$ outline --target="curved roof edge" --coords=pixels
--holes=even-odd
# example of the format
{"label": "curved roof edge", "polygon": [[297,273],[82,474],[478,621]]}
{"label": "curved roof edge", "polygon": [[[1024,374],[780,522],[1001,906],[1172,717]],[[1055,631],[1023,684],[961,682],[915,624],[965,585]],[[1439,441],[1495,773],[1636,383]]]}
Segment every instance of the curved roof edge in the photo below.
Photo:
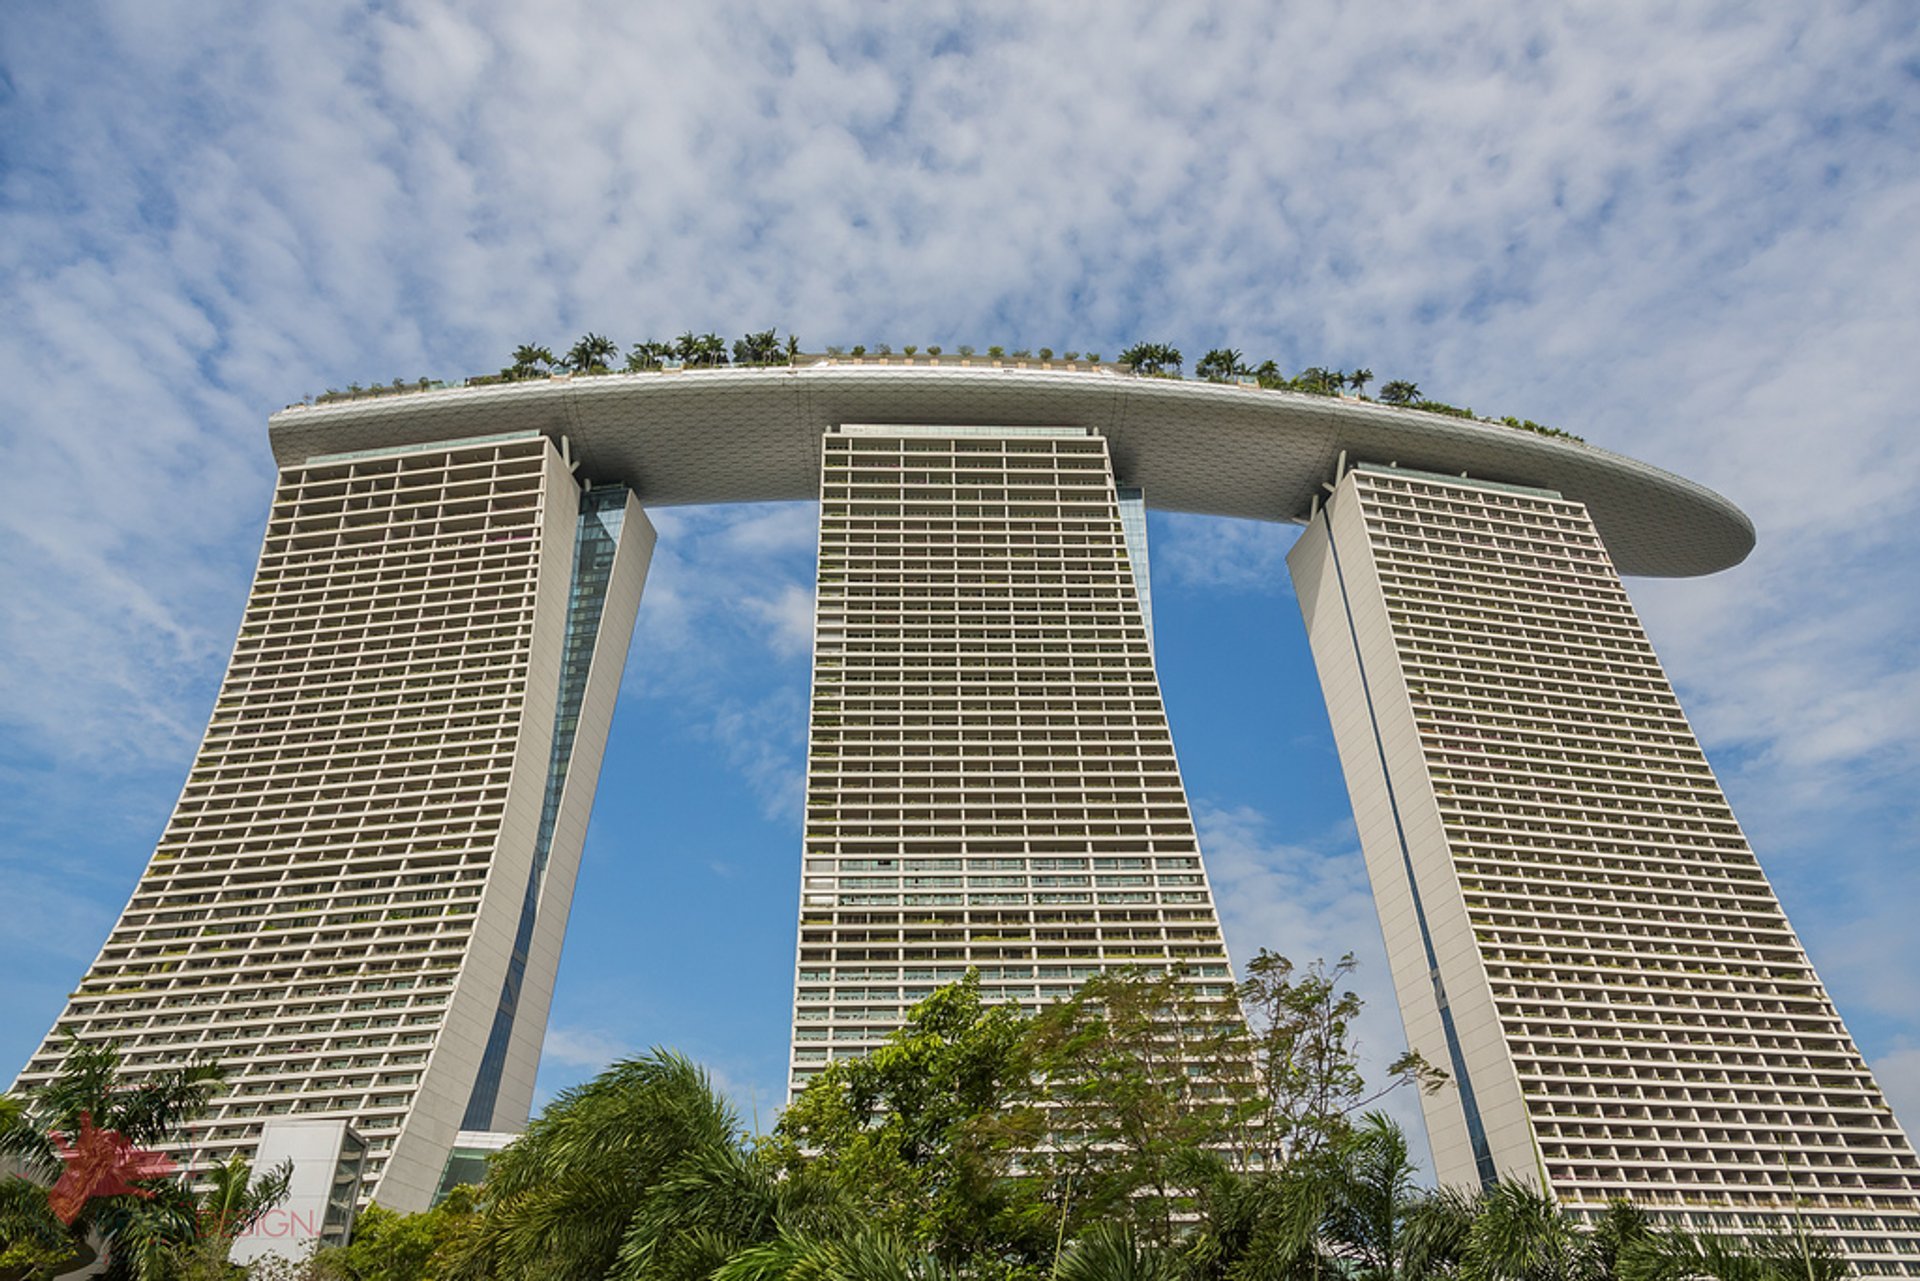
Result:
{"label": "curved roof edge", "polygon": [[1587,444],[1498,425],[1364,402],[1232,385],[1090,372],[992,367],[837,364],[830,361],[801,367],[733,368],[571,377],[403,394],[284,410],[269,419],[273,453],[283,467],[321,456],[528,430],[565,440],[584,476],[627,483],[647,505],[811,499],[818,495],[820,436],[842,423],[1084,426],[1107,436],[1120,479],[1143,488],[1151,508],[1278,521],[1301,521],[1341,458],[1558,491],[1586,504],[1621,574],[1659,576],[1703,575],[1739,564],[1755,545],[1752,522],[1729,500],[1685,478]]}

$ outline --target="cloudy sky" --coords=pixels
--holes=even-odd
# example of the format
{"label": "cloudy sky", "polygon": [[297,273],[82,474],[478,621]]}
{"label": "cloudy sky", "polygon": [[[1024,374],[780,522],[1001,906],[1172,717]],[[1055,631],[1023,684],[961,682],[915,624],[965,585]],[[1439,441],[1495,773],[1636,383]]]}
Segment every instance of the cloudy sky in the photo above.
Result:
{"label": "cloudy sky", "polygon": [[[1920,438],[1913,428],[1920,335],[1920,12],[1909,3],[1499,4],[649,5],[401,1],[358,6],[17,0],[0,30],[0,1077],[24,1061],[95,951],[153,846],[203,726],[244,599],[272,479],[263,421],[278,406],[332,386],[497,369],[515,343],[781,327],[805,343],[996,343],[1114,352],[1138,338],[1402,376],[1453,402],[1549,422],[1699,479],[1741,503],[1760,531],[1748,563],[1707,580],[1630,584],[1723,780],[1820,971],[1910,1127],[1920,1122],[1920,672]],[[542,1073],[548,1094],[630,1049],[668,1043],[701,1057],[763,1122],[781,1091],[792,960],[813,513],[799,507],[668,510],[604,775]],[[1360,954],[1370,1052],[1384,1059],[1400,1036],[1336,763],[1281,561],[1291,529],[1157,517],[1152,524],[1160,655],[1174,727],[1235,953]]]}

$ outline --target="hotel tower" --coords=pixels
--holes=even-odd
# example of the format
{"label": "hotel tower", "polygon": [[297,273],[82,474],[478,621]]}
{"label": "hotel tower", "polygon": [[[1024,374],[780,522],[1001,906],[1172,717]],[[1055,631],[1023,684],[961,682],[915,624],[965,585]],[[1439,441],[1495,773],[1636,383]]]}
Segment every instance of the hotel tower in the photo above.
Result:
{"label": "hotel tower", "polygon": [[1450,1078],[1423,1102],[1439,1180],[1469,1187],[1520,1179],[1582,1213],[1625,1195],[1665,1221],[1740,1232],[1804,1227],[1836,1238],[1862,1273],[1920,1274],[1920,1165],[1768,886],[1629,603],[1620,575],[1689,576],[1737,566],[1754,544],[1752,524],[1727,500],[1677,476],[1575,441],[1350,400],[1133,376],[1112,367],[892,357],[782,367],[544,379],[288,408],[269,423],[279,480],[239,638],[181,797],[129,904],[18,1084],[49,1080],[71,1040],[114,1042],[131,1074],[215,1060],[228,1085],[189,1140],[196,1163],[238,1152],[295,1161],[294,1210],[317,1240],[338,1240],[366,1201],[418,1210],[526,1122],[590,804],[655,534],[643,506],[817,498],[821,528],[789,1084],[878,1044],[932,988],[978,969],[987,996],[1033,1009],[1110,967],[1180,965],[1199,996],[1224,995],[1232,981],[1155,673],[1144,511],[1153,508],[1301,524],[1289,561],[1358,825],[1409,1042]]}

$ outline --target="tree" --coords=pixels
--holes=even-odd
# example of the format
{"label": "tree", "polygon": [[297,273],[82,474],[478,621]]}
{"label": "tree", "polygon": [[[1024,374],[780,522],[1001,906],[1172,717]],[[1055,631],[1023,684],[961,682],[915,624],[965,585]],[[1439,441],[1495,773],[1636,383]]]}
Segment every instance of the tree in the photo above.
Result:
{"label": "tree", "polygon": [[1184,358],[1177,348],[1164,344],[1141,342],[1123,351],[1119,358],[1120,362],[1132,366],[1136,373],[1151,375],[1179,372]]}
{"label": "tree", "polygon": [[1330,967],[1318,959],[1300,972],[1287,957],[1262,949],[1246,967],[1237,995],[1249,1023],[1263,1112],[1257,1123],[1269,1163],[1283,1165],[1297,1153],[1312,1152],[1339,1142],[1350,1131],[1352,1115],[1395,1088],[1410,1083],[1429,1093],[1444,1084],[1447,1075],[1410,1049],[1389,1065],[1390,1083],[1379,1089],[1370,1088],[1361,1072],[1351,1030],[1363,1006],[1358,994],[1341,988],[1358,964],[1349,952]]}
{"label": "tree", "polygon": [[1171,1249],[1141,1243],[1130,1223],[1112,1221],[1096,1224],[1075,1240],[1071,1248],[1062,1254],[1053,1272],[1054,1281],[1180,1281],[1183,1271],[1179,1256]]}
{"label": "tree", "polygon": [[764,366],[777,363],[781,357],[781,346],[775,329],[751,332],[733,343],[733,362],[738,365]]}
{"label": "tree", "polygon": [[727,1261],[757,1248],[798,1238],[828,1239],[854,1236],[861,1224],[847,1196],[819,1167],[806,1166],[790,1172],[779,1169],[758,1150],[736,1147],[699,1153],[653,1187],[633,1215],[608,1278],[612,1281],[704,1281]]}
{"label": "tree", "polygon": [[1331,396],[1338,394],[1340,388],[1345,385],[1344,373],[1313,365],[1302,371],[1293,381],[1293,386],[1297,390],[1311,394]]}
{"label": "tree", "polygon": [[937,990],[913,1009],[905,1026],[865,1058],[833,1060],[784,1112],[768,1145],[770,1158],[790,1175],[812,1168],[844,1191],[864,1221],[930,1253],[945,1266],[1033,1267],[1051,1256],[1059,1231],[1058,1215],[1045,1203],[1042,1181],[1017,1171],[1016,1155],[1038,1149],[1047,1127],[1044,1115],[1033,1105],[1025,1021],[1016,1007],[984,1003],[977,970],[962,981]]}
{"label": "tree", "polygon": [[544,346],[532,344],[521,344],[514,351],[511,365],[502,371],[501,377],[510,380],[520,380],[543,376],[550,372],[556,361],[551,350]]}
{"label": "tree", "polygon": [[641,372],[660,369],[666,360],[674,355],[673,345],[651,339],[633,344],[626,361],[626,372]]}
{"label": "tree", "polygon": [[1242,374],[1248,372],[1243,362],[1243,356],[1239,350],[1228,348],[1216,348],[1206,353],[1196,365],[1196,374],[1202,378],[1217,382],[1229,381]]}
{"label": "tree", "polygon": [[1850,1264],[1828,1239],[1809,1232],[1796,1210],[1790,1231],[1744,1239],[1723,1234],[1675,1229],[1643,1232],[1620,1247],[1618,1275],[1625,1281],[1694,1281],[1699,1277],[1717,1281],[1837,1281],[1857,1275]]}
{"label": "tree", "polygon": [[455,1244],[448,1276],[521,1281],[552,1277],[600,1277],[606,1275],[636,1217],[655,1188],[695,1164],[713,1159],[739,1142],[737,1116],[715,1094],[706,1073],[679,1054],[658,1050],[616,1064],[589,1083],[563,1092],[521,1136],[489,1161],[481,1220]]}
{"label": "tree", "polygon": [[1379,398],[1382,402],[1393,405],[1405,406],[1421,399],[1421,391],[1417,384],[1401,380],[1387,381],[1382,387]]}
{"label": "tree", "polygon": [[718,334],[710,332],[699,336],[688,329],[673,342],[671,352],[687,367],[710,367],[728,364],[727,345]]}
{"label": "tree", "polygon": [[456,1185],[440,1203],[421,1213],[400,1214],[375,1203],[355,1217],[351,1241],[347,1245],[318,1252],[315,1269],[322,1277],[344,1281],[417,1281],[445,1275],[467,1234],[477,1229],[479,1191],[469,1185]]}
{"label": "tree", "polygon": [[[0,1155],[13,1159],[34,1195],[9,1193],[3,1220],[27,1230],[0,1241],[0,1258],[22,1243],[29,1252],[41,1250],[51,1239],[50,1226],[64,1229],[76,1255],[90,1232],[98,1232],[108,1246],[109,1278],[159,1278],[172,1252],[199,1239],[198,1208],[185,1183],[169,1176],[176,1167],[161,1151],[182,1142],[186,1125],[203,1112],[224,1081],[224,1073],[212,1064],[191,1064],[130,1084],[122,1081],[118,1053],[113,1043],[70,1041],[55,1079],[20,1094],[0,1114]],[[81,1156],[91,1150],[111,1151],[113,1176],[85,1186],[62,1182],[68,1153]],[[76,1159],[75,1168],[95,1163]]]}
{"label": "tree", "polygon": [[589,331],[579,339],[568,352],[563,363],[574,372],[578,374],[609,372],[608,360],[618,353],[618,346],[610,338]]}
{"label": "tree", "polygon": [[1364,394],[1364,387],[1375,378],[1372,370],[1363,367],[1354,371],[1347,376],[1347,384],[1358,394]]}
{"label": "tree", "polygon": [[1405,1133],[1384,1113],[1368,1113],[1316,1171],[1322,1188],[1321,1237],[1324,1251],[1341,1262],[1341,1275],[1385,1281],[1424,1274],[1424,1268],[1411,1267],[1413,1255],[1419,1243],[1413,1225],[1423,1201],[1414,1183],[1416,1171],[1409,1158]]}
{"label": "tree", "polygon": [[1183,969],[1162,970],[1121,969],[1088,979],[1071,999],[1043,1010],[1033,1021],[1027,1038],[1054,1137],[1047,1150],[1029,1159],[1050,1174],[1064,1203],[1071,1196],[1077,1217],[1130,1218],[1151,1242],[1171,1242],[1176,1221],[1191,1209],[1195,1194],[1185,1154],[1215,1149],[1241,1165],[1247,1156],[1246,1125],[1258,1111],[1245,1029],[1231,995],[1208,995]]}

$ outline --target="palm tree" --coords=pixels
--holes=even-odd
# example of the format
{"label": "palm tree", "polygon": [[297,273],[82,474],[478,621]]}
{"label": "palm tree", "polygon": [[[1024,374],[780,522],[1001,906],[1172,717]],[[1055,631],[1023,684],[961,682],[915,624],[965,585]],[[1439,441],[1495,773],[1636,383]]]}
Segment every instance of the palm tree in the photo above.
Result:
{"label": "palm tree", "polygon": [[695,1150],[673,1173],[655,1185],[632,1216],[607,1281],[704,1281],[723,1263],[746,1250],[794,1237],[852,1237],[861,1225],[841,1188],[809,1165],[789,1174],[745,1148],[735,1147]]}
{"label": "palm tree", "polygon": [[519,1138],[491,1160],[484,1189],[485,1213],[473,1233],[459,1244],[453,1276],[519,1281],[553,1277],[605,1277],[657,1189],[717,1161],[738,1142],[737,1115],[716,1095],[705,1072],[681,1055],[658,1050],[617,1064],[587,1084],[563,1092]]}
{"label": "palm tree", "polygon": [[1137,373],[1155,375],[1179,370],[1184,359],[1178,349],[1166,344],[1150,343],[1138,343],[1122,352],[1119,358],[1121,363],[1131,365]]}
{"label": "palm tree", "polygon": [[779,359],[781,350],[776,331],[771,329],[765,331],[750,332],[733,344],[733,359],[735,364],[762,366],[775,363]]}
{"label": "palm tree", "polygon": [[1106,1221],[1094,1225],[1058,1258],[1053,1274],[1054,1281],[1178,1281],[1183,1271],[1179,1257],[1172,1250],[1144,1245],[1137,1240],[1131,1225],[1123,1221]]}
{"label": "palm tree", "polygon": [[1391,1281],[1416,1275],[1407,1265],[1410,1248],[1410,1222],[1422,1202],[1413,1183],[1415,1175],[1404,1133],[1385,1113],[1369,1112],[1331,1158],[1326,1178],[1326,1206],[1321,1229],[1328,1251],[1343,1261],[1342,1275],[1367,1281]]}
{"label": "palm tree", "polygon": [[1205,379],[1218,382],[1229,381],[1247,371],[1240,351],[1236,349],[1221,348],[1210,350],[1196,365],[1196,374]]}
{"label": "palm tree", "polygon": [[513,363],[501,373],[504,377],[514,380],[532,378],[549,372],[555,361],[552,351],[545,346],[530,344],[520,344],[513,353]]}
{"label": "palm tree", "polygon": [[569,350],[564,362],[574,373],[608,373],[608,360],[618,353],[618,346],[610,338],[589,331]]}
{"label": "palm tree", "polygon": [[1382,402],[1393,405],[1410,405],[1421,398],[1421,392],[1417,384],[1402,380],[1391,380],[1382,386],[1379,398]]}
{"label": "palm tree", "polygon": [[1352,372],[1347,378],[1347,384],[1358,394],[1364,394],[1364,387],[1375,378],[1372,369],[1362,367]]}
{"label": "palm tree", "polygon": [[1714,1281],[1837,1281],[1857,1275],[1848,1262],[1827,1239],[1809,1234],[1796,1212],[1791,1232],[1745,1239],[1715,1233],[1678,1230],[1648,1232],[1622,1250],[1620,1276],[1636,1281],[1694,1281],[1698,1278],[1710,1278]]}
{"label": "palm tree", "polygon": [[671,344],[650,340],[633,344],[625,363],[627,372],[642,372],[661,368],[664,360],[674,354]]}
{"label": "palm tree", "polygon": [[[44,1207],[50,1207],[48,1192],[64,1172],[63,1151],[84,1147],[97,1135],[135,1160],[125,1168],[133,1191],[88,1195],[89,1189],[74,1189],[71,1214],[61,1213],[76,1251],[91,1230],[99,1232],[112,1255],[108,1277],[160,1277],[173,1250],[198,1239],[196,1206],[184,1183],[160,1173],[158,1167],[172,1165],[158,1154],[183,1142],[187,1125],[205,1110],[225,1079],[221,1069],[211,1064],[190,1064],[129,1085],[121,1081],[118,1050],[112,1043],[70,1041],[56,1078],[13,1097],[12,1106],[0,1110],[0,1156],[12,1158]],[[27,1207],[16,1203],[7,1212],[16,1216]]]}

